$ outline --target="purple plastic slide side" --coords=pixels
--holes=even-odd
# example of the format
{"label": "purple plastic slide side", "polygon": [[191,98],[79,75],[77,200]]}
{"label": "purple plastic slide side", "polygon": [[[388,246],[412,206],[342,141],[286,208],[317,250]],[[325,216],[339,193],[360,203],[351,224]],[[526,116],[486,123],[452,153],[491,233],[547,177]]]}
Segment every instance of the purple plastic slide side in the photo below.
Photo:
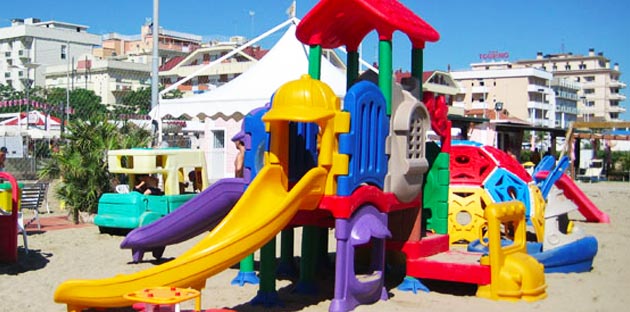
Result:
{"label": "purple plastic slide side", "polygon": [[187,240],[213,228],[223,219],[241,197],[246,185],[245,180],[241,178],[226,178],[218,181],[171,213],[146,226],[135,229],[128,234],[121,244],[121,248],[133,249],[135,255],[138,251],[141,257],[142,252],[161,248]]}

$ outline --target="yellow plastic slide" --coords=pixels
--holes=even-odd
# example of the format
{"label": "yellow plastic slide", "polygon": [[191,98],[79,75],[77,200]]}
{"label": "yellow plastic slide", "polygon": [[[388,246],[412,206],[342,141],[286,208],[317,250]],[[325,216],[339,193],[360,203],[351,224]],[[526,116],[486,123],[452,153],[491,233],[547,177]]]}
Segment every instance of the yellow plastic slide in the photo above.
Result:
{"label": "yellow plastic slide", "polygon": [[261,247],[278,234],[290,221],[299,209],[306,210],[315,209],[325,190],[326,170],[318,167],[312,169],[288,192],[287,187],[287,177],[281,166],[272,164],[264,167],[236,205],[220,224],[203,239],[184,254],[170,262],[136,273],[98,280],[70,280],[63,283],[55,290],[54,301],[68,305],[68,311],[77,311],[89,307],[117,307],[128,306],[133,303],[123,298],[124,294],[150,287],[162,286],[204,288],[206,279],[228,268]]}

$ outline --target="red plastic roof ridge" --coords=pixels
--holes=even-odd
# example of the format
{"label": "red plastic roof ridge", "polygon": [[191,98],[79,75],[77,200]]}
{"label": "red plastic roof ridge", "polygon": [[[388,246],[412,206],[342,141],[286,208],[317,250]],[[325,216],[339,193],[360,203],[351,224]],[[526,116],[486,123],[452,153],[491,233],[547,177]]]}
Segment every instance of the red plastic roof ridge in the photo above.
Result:
{"label": "red plastic roof ridge", "polygon": [[406,34],[409,38],[414,48],[423,48],[426,41],[434,42],[439,40],[439,33],[431,26],[398,1],[394,0],[322,0],[303,18],[297,28],[296,34],[298,39],[302,42],[309,45],[320,45],[324,48],[335,48],[345,45],[349,51],[357,51],[359,44],[370,31],[377,30],[380,39],[391,40],[394,31],[398,30]]}

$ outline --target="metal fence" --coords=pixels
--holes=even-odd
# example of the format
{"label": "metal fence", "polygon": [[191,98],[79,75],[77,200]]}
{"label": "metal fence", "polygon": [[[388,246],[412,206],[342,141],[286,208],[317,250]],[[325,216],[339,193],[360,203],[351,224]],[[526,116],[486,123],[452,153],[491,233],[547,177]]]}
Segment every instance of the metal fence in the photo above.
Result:
{"label": "metal fence", "polygon": [[57,139],[34,139],[30,137],[3,137],[4,140],[10,138],[16,141],[22,141],[22,145],[17,145],[16,143],[4,145],[8,150],[7,157],[5,161],[5,166],[4,170],[14,176],[19,180],[38,180],[37,170],[42,166],[45,161],[50,160],[51,151],[57,148]]}

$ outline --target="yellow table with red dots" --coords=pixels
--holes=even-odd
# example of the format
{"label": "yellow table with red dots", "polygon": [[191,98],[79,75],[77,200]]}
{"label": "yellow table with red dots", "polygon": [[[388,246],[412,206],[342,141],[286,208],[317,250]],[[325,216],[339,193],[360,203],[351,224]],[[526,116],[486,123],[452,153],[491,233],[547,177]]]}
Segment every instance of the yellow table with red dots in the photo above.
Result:
{"label": "yellow table with red dots", "polygon": [[146,304],[145,312],[153,312],[155,306],[161,306],[159,305],[170,306],[175,305],[175,311],[179,312],[179,303],[185,301],[195,299],[195,311],[201,311],[201,296],[200,292],[194,289],[188,289],[172,287],[152,287],[126,294],[122,297],[126,299],[137,302],[141,302]]}

